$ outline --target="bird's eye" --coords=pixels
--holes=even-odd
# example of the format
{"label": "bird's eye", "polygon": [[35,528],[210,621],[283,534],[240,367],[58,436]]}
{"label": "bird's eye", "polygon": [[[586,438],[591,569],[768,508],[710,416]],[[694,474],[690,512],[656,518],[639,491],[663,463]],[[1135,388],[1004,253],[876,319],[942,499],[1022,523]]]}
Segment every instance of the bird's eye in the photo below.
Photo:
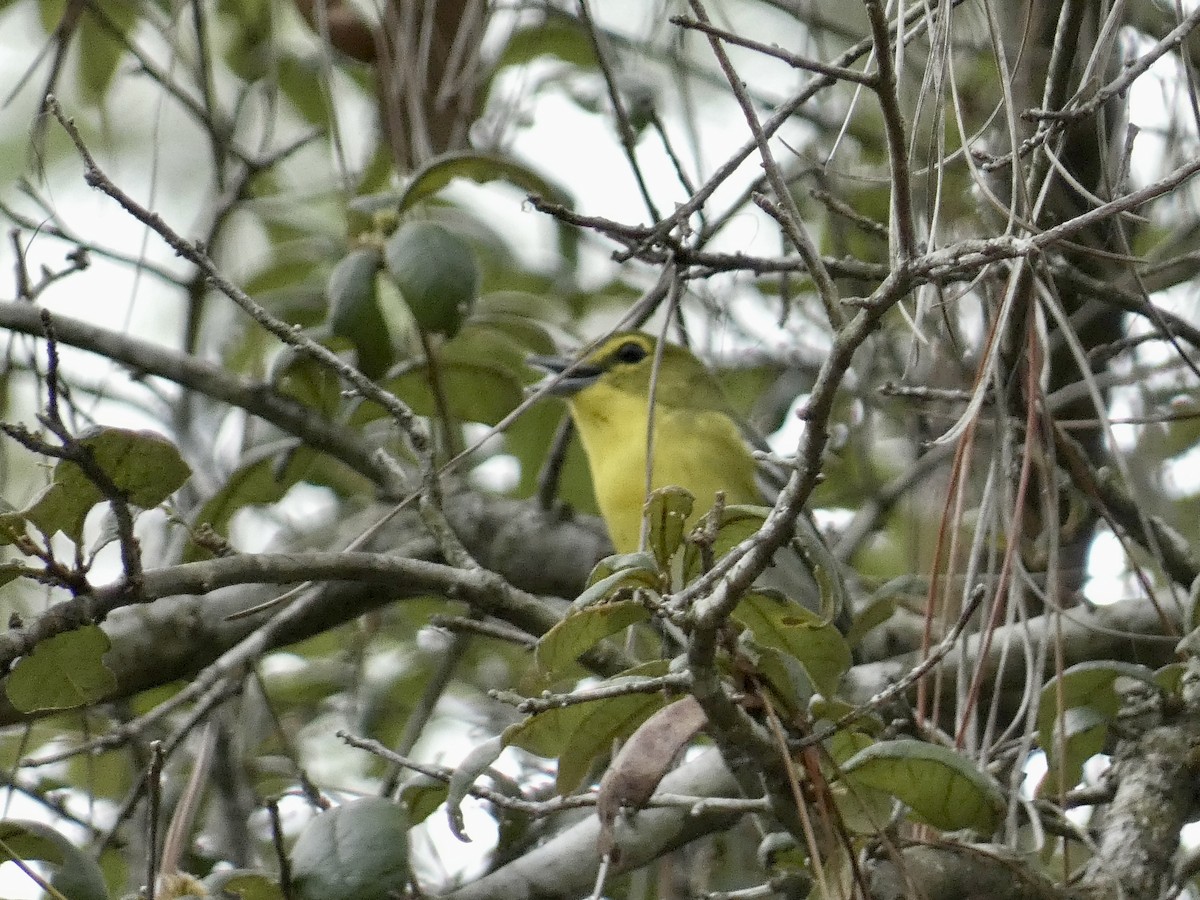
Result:
{"label": "bird's eye", "polygon": [[623,363],[632,364],[639,362],[647,357],[647,352],[644,346],[636,342],[631,341],[620,346],[616,352],[615,358]]}

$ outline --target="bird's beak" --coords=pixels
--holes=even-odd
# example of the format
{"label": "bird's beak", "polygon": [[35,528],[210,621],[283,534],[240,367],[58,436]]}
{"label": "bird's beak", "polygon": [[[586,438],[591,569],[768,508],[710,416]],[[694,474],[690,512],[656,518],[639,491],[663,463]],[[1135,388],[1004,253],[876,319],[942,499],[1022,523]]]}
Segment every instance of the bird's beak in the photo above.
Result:
{"label": "bird's beak", "polygon": [[571,396],[595,383],[603,375],[603,370],[598,367],[579,360],[557,356],[535,356],[527,357],[527,364],[534,368],[540,369],[547,373],[547,377],[532,387],[533,390],[544,392],[559,396]]}

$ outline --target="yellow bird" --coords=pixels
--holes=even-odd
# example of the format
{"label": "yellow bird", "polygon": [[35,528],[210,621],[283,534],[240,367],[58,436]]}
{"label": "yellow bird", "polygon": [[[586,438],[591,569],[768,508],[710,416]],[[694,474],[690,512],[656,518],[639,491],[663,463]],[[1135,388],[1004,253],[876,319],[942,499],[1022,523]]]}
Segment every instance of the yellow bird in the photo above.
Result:
{"label": "yellow bird", "polygon": [[[652,489],[677,484],[695,497],[694,522],[711,509],[718,491],[724,492],[726,504],[766,505],[758,479],[758,468],[733,411],[718,382],[696,357],[680,346],[664,343],[653,399],[650,390],[657,340],[638,331],[616,333],[579,362],[565,357],[531,357],[530,364],[561,378],[548,382],[550,392],[565,397],[588,459],[597,503],[616,550],[621,554],[639,549],[646,492],[648,418],[654,409]],[[841,604],[822,605],[819,589],[806,564],[790,548],[779,552],[763,580],[816,612],[824,606],[839,614]],[[803,546],[820,566],[832,566],[832,558],[809,519],[801,515],[797,526],[804,531]]]}

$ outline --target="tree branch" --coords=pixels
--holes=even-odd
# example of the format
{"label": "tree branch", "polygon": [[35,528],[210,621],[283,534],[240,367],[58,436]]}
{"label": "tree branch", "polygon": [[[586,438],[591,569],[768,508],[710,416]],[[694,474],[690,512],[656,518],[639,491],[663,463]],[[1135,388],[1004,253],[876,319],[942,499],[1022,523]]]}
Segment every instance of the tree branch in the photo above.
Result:
{"label": "tree branch", "polygon": [[[395,482],[393,473],[377,459],[372,448],[355,433],[326,421],[314,410],[276,391],[272,386],[233,375],[227,369],[192,356],[75,319],[56,315],[53,321],[57,341],[104,357],[124,365],[137,375],[152,375],[246,411],[298,438],[307,446],[335,457],[380,486],[386,496],[400,496],[404,491]],[[0,329],[43,337],[39,307],[21,303],[0,301]]]}

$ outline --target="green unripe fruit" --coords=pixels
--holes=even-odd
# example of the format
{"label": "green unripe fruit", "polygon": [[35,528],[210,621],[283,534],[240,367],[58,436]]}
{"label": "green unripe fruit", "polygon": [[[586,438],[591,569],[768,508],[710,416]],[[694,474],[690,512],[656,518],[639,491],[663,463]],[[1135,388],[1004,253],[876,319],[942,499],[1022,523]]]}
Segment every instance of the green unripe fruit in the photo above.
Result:
{"label": "green unripe fruit", "polygon": [[324,811],[308,823],[297,839],[291,852],[292,879],[297,900],[383,900],[400,894],[408,883],[407,850],[407,817],[402,807],[377,797],[365,797]]}
{"label": "green unripe fruit", "polygon": [[334,267],[327,282],[328,324],[332,334],[347,338],[354,346],[358,356],[358,366],[368,377],[378,378],[393,361],[391,341],[387,326],[380,309],[375,280],[376,275],[383,265],[382,255],[377,248],[361,247],[348,252]]}
{"label": "green unripe fruit", "polygon": [[425,331],[440,333],[449,337],[457,333],[470,312],[478,293],[480,275],[474,252],[465,241],[442,226],[426,221],[411,221],[401,226],[386,242],[384,254],[388,271],[410,309],[417,324]]}

